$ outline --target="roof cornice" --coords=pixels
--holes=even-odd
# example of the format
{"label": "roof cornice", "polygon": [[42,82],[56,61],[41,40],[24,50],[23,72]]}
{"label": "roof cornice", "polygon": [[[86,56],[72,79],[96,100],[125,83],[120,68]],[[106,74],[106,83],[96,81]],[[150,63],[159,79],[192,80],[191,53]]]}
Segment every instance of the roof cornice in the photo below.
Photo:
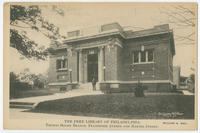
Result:
{"label": "roof cornice", "polygon": [[115,35],[119,35],[123,38],[125,38],[125,37],[122,32],[121,32],[117,30],[118,31],[115,31],[107,33],[103,33],[90,36],[84,36],[70,39],[64,40],[64,43],[75,42],[84,40],[98,38],[102,37]]}
{"label": "roof cornice", "polygon": [[144,35],[135,36],[131,37],[126,37],[122,32],[118,31],[110,32],[108,33],[98,34],[90,36],[86,36],[75,38],[64,40],[64,43],[76,42],[79,41],[91,39],[98,38],[102,37],[115,35],[119,35],[124,39],[131,39],[143,37],[155,35],[163,34],[171,32],[174,32],[171,30],[166,30],[168,31],[163,31],[155,33],[148,34]]}

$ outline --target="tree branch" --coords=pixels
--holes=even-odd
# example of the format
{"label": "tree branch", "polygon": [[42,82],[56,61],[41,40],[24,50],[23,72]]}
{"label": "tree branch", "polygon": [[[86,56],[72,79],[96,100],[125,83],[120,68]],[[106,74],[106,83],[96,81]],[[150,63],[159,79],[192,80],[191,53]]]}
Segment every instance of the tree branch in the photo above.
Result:
{"label": "tree branch", "polygon": [[30,27],[26,27],[13,24],[10,24],[10,25],[21,28],[32,28]]}

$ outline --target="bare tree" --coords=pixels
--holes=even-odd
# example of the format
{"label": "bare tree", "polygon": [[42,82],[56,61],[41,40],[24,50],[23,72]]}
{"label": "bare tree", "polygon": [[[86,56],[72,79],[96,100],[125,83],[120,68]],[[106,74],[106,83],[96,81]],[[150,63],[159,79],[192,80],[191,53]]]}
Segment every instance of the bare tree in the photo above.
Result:
{"label": "bare tree", "polygon": [[194,38],[195,32],[196,22],[197,18],[196,17],[195,11],[194,9],[190,7],[187,7],[180,5],[176,6],[172,6],[169,8],[164,7],[160,8],[161,15],[162,14],[166,15],[167,20],[166,21],[166,22],[171,24],[175,27],[173,28],[179,30],[183,30],[188,31],[180,34],[175,34],[175,38],[179,45],[180,44],[188,44],[193,45],[195,42]]}

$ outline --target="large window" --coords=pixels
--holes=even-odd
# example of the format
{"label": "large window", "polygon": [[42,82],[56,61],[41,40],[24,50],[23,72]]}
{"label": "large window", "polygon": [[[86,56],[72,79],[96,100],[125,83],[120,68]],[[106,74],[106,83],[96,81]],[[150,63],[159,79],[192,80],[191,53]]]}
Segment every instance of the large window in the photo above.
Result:
{"label": "large window", "polygon": [[148,59],[148,62],[153,62],[153,50],[152,49],[147,51],[148,57],[147,55]]}
{"label": "large window", "polygon": [[133,58],[134,61],[132,62],[137,63],[139,62],[139,51],[135,51],[133,54],[134,57]]}
{"label": "large window", "polygon": [[56,61],[56,66],[57,70],[66,70],[68,65],[67,59],[60,59]]}
{"label": "large window", "polygon": [[140,61],[142,62],[146,62],[146,51],[141,51],[140,54],[141,54],[141,58]]}
{"label": "large window", "polygon": [[138,63],[146,63],[153,62],[154,61],[153,50],[154,49],[148,49],[150,50],[138,51],[134,51],[133,54],[133,63],[137,64]]}

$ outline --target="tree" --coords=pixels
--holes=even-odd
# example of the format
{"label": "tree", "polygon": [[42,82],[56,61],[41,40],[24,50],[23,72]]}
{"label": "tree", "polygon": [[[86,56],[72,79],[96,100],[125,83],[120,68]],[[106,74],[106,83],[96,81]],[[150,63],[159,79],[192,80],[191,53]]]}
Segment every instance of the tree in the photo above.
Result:
{"label": "tree", "polygon": [[[29,6],[15,5],[11,5],[10,8],[10,27],[11,25],[10,32],[10,47],[12,47],[16,49],[19,53],[28,58],[42,59],[43,60],[47,57],[48,53],[48,49],[46,49],[43,47],[39,47],[38,44],[27,35],[27,30],[31,31],[33,30],[43,34],[43,35],[51,40],[51,41],[58,42],[59,39],[65,38],[66,37],[60,35],[59,30],[60,29],[53,24],[45,20],[41,13],[41,9],[37,6]],[[52,6],[53,10],[57,12],[58,14],[63,15],[65,14],[55,6]]]}
{"label": "tree", "polygon": [[182,35],[178,34],[175,34],[176,43],[177,41],[180,44],[193,45],[195,42],[194,35],[195,37],[195,32],[196,22],[197,18],[196,17],[195,10],[191,7],[188,6],[188,7],[180,5],[177,6],[173,6],[166,8],[164,7],[160,8],[160,12],[165,15],[167,19],[166,22],[172,24],[176,30],[185,30],[183,35],[183,32],[182,31]]}
{"label": "tree", "polygon": [[10,86],[12,89],[12,85],[18,82],[19,82],[18,76],[13,72],[10,72]]}
{"label": "tree", "polygon": [[30,88],[40,88],[38,89],[44,88],[47,83],[47,76],[44,74],[35,74],[30,72],[29,68],[25,68],[24,71],[23,71],[18,74],[18,79],[20,79],[20,82],[27,83],[33,87]]}
{"label": "tree", "polygon": [[21,81],[19,75],[15,74],[14,72],[10,72],[10,98],[13,98],[18,97],[19,93],[22,91],[23,91],[27,90],[31,88],[31,85],[29,83]]}
{"label": "tree", "polygon": [[190,78],[191,81],[194,85],[195,81],[195,74],[191,74],[189,78]]}

